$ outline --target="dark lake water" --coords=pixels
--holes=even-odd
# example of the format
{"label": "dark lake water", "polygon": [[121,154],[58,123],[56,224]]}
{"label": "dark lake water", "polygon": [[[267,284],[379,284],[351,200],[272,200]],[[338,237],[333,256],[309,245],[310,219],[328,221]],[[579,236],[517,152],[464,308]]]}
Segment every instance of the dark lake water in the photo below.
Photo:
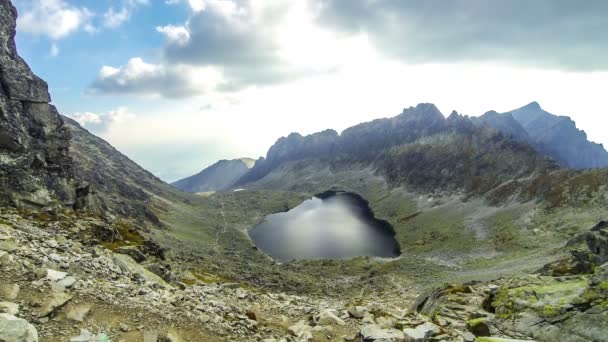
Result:
{"label": "dark lake water", "polygon": [[394,238],[394,232],[391,226],[386,222],[375,219],[366,201],[356,194],[345,192],[325,192],[305,201],[287,212],[268,215],[261,224],[251,229],[249,233],[258,248],[276,261],[287,261],[293,259],[341,259],[362,256],[395,257],[400,255],[399,245]]}

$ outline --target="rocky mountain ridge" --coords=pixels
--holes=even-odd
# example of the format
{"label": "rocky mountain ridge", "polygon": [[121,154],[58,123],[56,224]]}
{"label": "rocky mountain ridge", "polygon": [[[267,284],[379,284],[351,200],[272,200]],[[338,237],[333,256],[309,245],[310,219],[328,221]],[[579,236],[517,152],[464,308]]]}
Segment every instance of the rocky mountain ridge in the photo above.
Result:
{"label": "rocky mountain ridge", "polygon": [[340,136],[335,131],[329,130],[303,137],[296,133],[280,139],[270,148],[266,157],[257,161],[255,167],[236,184],[244,184],[259,180],[285,163],[301,160],[325,160],[327,164],[337,168],[354,163],[369,165],[394,185],[406,184],[421,191],[430,191],[439,189],[470,192],[482,194],[509,180],[525,177],[555,169],[554,165],[525,142],[518,141],[493,129],[477,125],[467,117],[454,113],[447,118],[433,104],[421,104],[405,109],[400,115],[387,119],[380,119],[347,128]]}

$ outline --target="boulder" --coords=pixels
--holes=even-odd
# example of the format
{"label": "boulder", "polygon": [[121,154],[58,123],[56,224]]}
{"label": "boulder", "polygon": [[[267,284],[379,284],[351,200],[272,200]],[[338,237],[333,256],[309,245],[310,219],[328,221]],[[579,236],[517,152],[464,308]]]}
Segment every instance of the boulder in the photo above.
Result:
{"label": "boulder", "polygon": [[58,309],[62,307],[69,301],[72,299],[72,296],[64,292],[53,292],[51,296],[46,300],[42,304],[39,310],[38,317],[45,317],[50,315],[54,313]]}
{"label": "boulder", "polygon": [[114,254],[113,259],[114,265],[118,266],[123,273],[132,274],[136,274],[140,276],[148,282],[158,284],[164,286],[168,286],[164,280],[144,267],[140,265],[134,260],[130,256],[122,254]]}
{"label": "boulder", "polygon": [[35,327],[24,320],[6,313],[0,313],[0,341],[15,342],[38,342],[38,334]]}
{"label": "boulder", "polygon": [[365,307],[359,306],[354,306],[356,307],[349,308],[348,311],[349,315],[354,318],[358,319],[362,319],[367,311]]}
{"label": "boulder", "polygon": [[361,330],[361,335],[364,341],[380,341],[385,342],[404,341],[404,333],[396,329],[387,329],[383,328],[378,325],[374,324],[370,324],[365,326]]}
{"label": "boulder", "polygon": [[312,340],[313,338],[312,331],[312,327],[307,324],[304,320],[300,320],[295,324],[289,327],[288,329],[291,334],[296,337],[300,340]]}
{"label": "boulder", "polygon": [[314,317],[314,322],[318,325],[341,325],[341,326],[346,324],[342,319],[338,317],[338,315],[336,311],[331,309],[324,309],[326,310],[322,310],[319,314]]}

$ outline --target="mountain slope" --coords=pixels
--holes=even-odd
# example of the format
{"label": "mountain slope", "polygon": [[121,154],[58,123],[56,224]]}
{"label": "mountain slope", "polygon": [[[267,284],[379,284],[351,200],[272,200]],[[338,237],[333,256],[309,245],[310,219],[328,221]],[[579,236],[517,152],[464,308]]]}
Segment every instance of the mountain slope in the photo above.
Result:
{"label": "mountain slope", "polygon": [[140,218],[145,218],[154,222],[159,222],[151,210],[154,201],[187,201],[185,194],[181,193],[138,165],[102,139],[90,133],[71,118],[63,117],[64,122],[72,137],[69,151],[73,160],[74,178],[78,182],[82,200],[77,205],[77,209],[86,209],[90,211],[101,213],[109,213]]}
{"label": "mountain slope", "polygon": [[171,184],[178,189],[183,191],[195,193],[200,192],[225,190],[229,188],[239,179],[253,167],[255,160],[248,158],[241,158],[232,160],[221,160],[192,176],[182,179]]}
{"label": "mountain slope", "polygon": [[527,144],[513,139],[485,126],[477,126],[469,118],[453,113],[447,120],[433,104],[422,104],[406,109],[394,118],[380,119],[347,128],[340,136],[334,131],[326,131],[303,137],[296,133],[280,139],[269,149],[266,159],[259,160],[251,171],[240,180],[240,184],[258,181],[286,163],[307,160],[321,160],[332,168],[349,168],[354,164],[373,168],[376,174],[385,177],[391,185],[405,185],[425,192],[446,190],[484,193],[506,181],[553,169],[554,165],[536,152]]}
{"label": "mountain slope", "polygon": [[527,132],[531,139],[531,143],[541,152],[552,157],[563,166],[578,169],[595,168],[608,167],[608,153],[601,144],[594,143],[589,141],[585,132],[577,128],[575,122],[570,118],[566,116],[557,116],[543,110],[538,103],[534,102],[523,107],[504,114],[507,115],[512,115],[514,119],[518,121]]}

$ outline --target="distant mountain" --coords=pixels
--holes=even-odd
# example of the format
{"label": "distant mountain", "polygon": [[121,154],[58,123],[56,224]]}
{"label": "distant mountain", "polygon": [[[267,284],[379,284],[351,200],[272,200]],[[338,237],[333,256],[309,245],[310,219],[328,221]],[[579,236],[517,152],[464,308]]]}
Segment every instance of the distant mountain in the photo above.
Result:
{"label": "distant mountain", "polygon": [[554,115],[543,110],[538,103],[533,102],[521,108],[505,114],[511,114],[522,126],[527,132],[531,139],[531,143],[541,152],[552,157],[562,165],[568,167],[578,169],[608,167],[608,153],[603,145],[595,143],[589,141],[585,132],[577,128],[575,122],[570,118],[566,116],[560,116]]}
{"label": "distant mountain", "polygon": [[577,128],[575,123],[570,117],[554,115],[543,110],[537,102],[533,102],[523,107],[503,114],[492,111],[476,118],[471,119],[478,125],[487,125],[512,138],[529,143],[539,152],[552,158],[562,166],[575,169],[597,168],[608,167],[608,153],[601,144],[597,144],[589,141],[585,132]]}
{"label": "distant mountain", "polygon": [[219,191],[228,189],[254,166],[256,160],[249,158],[242,158],[231,160],[221,160],[205,169],[197,174],[172,183],[173,186],[180,190],[193,193],[211,191]]}
{"label": "distant mountain", "polygon": [[[470,118],[454,113],[447,118],[432,104],[421,104],[403,110],[401,114],[391,118],[380,119],[347,128],[342,134],[329,130],[305,136],[295,133],[280,139],[269,149],[266,157],[258,160],[252,170],[243,176],[237,184],[256,183],[276,171],[283,175],[296,174],[307,177],[296,165],[289,170],[279,170],[298,161],[320,162],[332,170],[341,169],[370,168],[394,185],[405,185],[421,191],[435,191],[448,190],[484,193],[509,180],[530,176],[538,172],[555,168],[554,164],[538,153],[528,144],[511,138],[486,125],[476,125]],[[518,134],[523,134],[520,130],[513,129]]]}

